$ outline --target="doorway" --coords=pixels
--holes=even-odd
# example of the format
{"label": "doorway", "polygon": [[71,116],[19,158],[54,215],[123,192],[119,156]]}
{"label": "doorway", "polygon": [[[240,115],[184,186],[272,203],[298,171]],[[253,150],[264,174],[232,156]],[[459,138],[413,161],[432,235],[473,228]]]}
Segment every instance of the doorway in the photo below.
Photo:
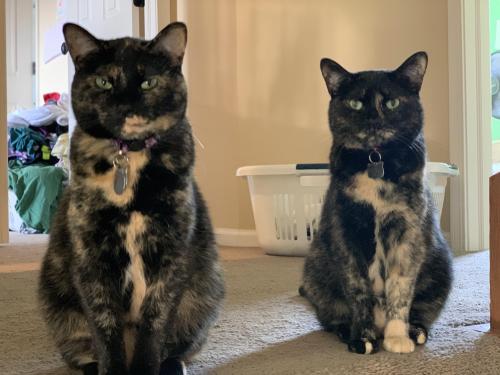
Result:
{"label": "doorway", "polygon": [[[11,224],[15,222],[19,223],[28,216],[33,218],[32,214],[23,216],[19,209],[22,206],[18,192],[14,192],[12,186],[19,177],[10,175],[13,170],[10,163],[21,163],[20,168],[37,164],[41,164],[63,168],[67,164],[69,138],[58,148],[59,140],[68,133],[73,123],[70,107],[69,89],[74,71],[69,55],[62,54],[61,49],[63,41],[61,30],[63,22],[74,22],[83,26],[99,38],[108,39],[125,36],[144,37],[150,38],[156,35],[160,8],[156,1],[147,1],[144,9],[136,7],[131,0],[0,0],[0,9],[6,9],[0,15],[0,38],[7,48],[0,45],[1,55],[0,71],[12,71],[16,74],[0,75],[0,113],[3,118],[7,117],[7,132],[0,132],[0,209],[0,243],[8,242],[8,228],[16,230]],[[30,150],[15,150],[16,154],[12,155],[12,131],[17,136],[25,130],[30,135],[37,132],[40,125],[50,127],[50,135],[44,129],[41,135],[50,137],[37,146],[41,134],[35,134],[34,139],[21,142],[25,145],[35,144],[35,148],[28,146]],[[41,178],[36,183],[42,191],[36,197],[58,196],[65,178],[59,177],[59,181],[49,194],[44,190],[48,183],[53,181],[53,176],[46,181]],[[48,231],[48,225],[27,228],[28,233],[33,229],[44,232]],[[7,153],[7,144],[9,149],[9,181],[6,180],[8,164],[4,157]],[[43,209],[36,217],[41,218],[48,216]],[[3,87],[5,83],[8,99],[2,100],[2,96],[6,94]],[[44,121],[49,118],[48,123],[39,123]],[[59,156],[53,153],[57,149]],[[42,151],[42,146],[49,148]],[[19,155],[22,160],[16,160]]]}
{"label": "doorway", "polygon": [[10,230],[23,233],[48,232],[54,206],[61,195],[67,176],[66,170],[68,150],[68,62],[66,57],[61,55],[60,26],[62,0],[6,0],[6,22],[7,112],[8,176],[8,225]]}

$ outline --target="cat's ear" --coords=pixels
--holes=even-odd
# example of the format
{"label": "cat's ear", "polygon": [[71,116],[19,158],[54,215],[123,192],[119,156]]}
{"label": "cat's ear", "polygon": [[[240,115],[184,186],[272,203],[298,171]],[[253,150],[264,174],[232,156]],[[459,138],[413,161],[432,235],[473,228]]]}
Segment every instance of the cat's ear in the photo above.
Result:
{"label": "cat's ear", "polygon": [[168,25],[162,30],[158,34],[150,43],[152,49],[167,54],[172,57],[175,63],[181,66],[187,42],[187,28],[185,24],[180,22],[175,22]]}
{"label": "cat's ear", "polygon": [[418,93],[420,90],[426,70],[428,61],[428,55],[424,52],[417,52],[408,58],[395,72],[398,78],[403,80],[409,88]]}
{"label": "cat's ear", "polygon": [[77,67],[83,58],[91,53],[99,50],[100,46],[100,41],[82,27],[72,23],[66,23],[63,27],[63,32],[66,46],[75,65]]}
{"label": "cat's ear", "polygon": [[335,95],[341,83],[345,80],[349,79],[351,75],[348,71],[344,69],[341,65],[332,60],[327,58],[323,58],[320,63],[320,67],[321,71],[326,83],[327,88],[331,96]]}

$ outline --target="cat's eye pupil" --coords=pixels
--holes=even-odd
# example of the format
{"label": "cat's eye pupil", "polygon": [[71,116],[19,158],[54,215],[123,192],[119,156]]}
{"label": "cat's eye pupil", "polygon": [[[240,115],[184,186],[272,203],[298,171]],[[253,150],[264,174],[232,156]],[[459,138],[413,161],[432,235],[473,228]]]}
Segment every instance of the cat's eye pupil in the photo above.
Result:
{"label": "cat's eye pupil", "polygon": [[391,99],[386,102],[387,109],[388,107],[391,111],[392,110],[396,109],[399,105],[399,99]]}
{"label": "cat's eye pupil", "polygon": [[363,105],[361,101],[357,100],[349,100],[349,102],[348,103],[351,108],[357,111],[361,109]]}
{"label": "cat's eye pupil", "polygon": [[141,87],[144,90],[148,90],[153,88],[157,85],[157,81],[158,82],[156,78],[152,78],[147,80],[146,80],[142,82]]}
{"label": "cat's eye pupil", "polygon": [[102,77],[98,77],[95,82],[96,82],[96,85],[101,89],[106,90],[110,90],[112,87],[112,85],[108,79]]}

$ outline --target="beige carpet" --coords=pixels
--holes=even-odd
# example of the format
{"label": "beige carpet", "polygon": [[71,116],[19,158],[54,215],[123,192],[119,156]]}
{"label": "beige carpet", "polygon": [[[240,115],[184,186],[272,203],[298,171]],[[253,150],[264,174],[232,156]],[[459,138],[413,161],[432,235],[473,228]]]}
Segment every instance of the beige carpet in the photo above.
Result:
{"label": "beige carpet", "polygon": [[[456,274],[455,286],[448,306],[433,330],[428,344],[411,355],[399,355],[383,352],[368,357],[348,353],[345,346],[332,335],[321,331],[309,306],[296,292],[299,283],[303,259],[262,256],[225,257],[224,263],[228,292],[224,310],[218,323],[213,329],[208,344],[188,369],[189,374],[370,374],[500,374],[500,338],[481,332],[484,326],[477,326],[488,322],[488,252],[458,257],[455,262]],[[35,306],[36,271],[0,273],[0,375],[19,374],[56,375],[68,374],[48,338]]]}

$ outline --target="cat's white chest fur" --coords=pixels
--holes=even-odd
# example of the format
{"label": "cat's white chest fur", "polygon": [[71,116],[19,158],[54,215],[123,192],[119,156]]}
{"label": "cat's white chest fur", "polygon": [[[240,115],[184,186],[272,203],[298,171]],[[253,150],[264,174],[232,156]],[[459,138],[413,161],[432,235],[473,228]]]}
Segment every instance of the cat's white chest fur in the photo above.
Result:
{"label": "cat's white chest fur", "polygon": [[[147,221],[145,216],[137,212],[132,212],[129,223],[123,228],[125,239],[125,247],[130,259],[130,263],[125,272],[125,276],[124,289],[132,288],[130,307],[126,317],[127,322],[132,324],[132,326],[140,320],[141,309],[146,293],[147,287],[142,256],[142,252],[143,242],[141,238],[145,231],[147,226]],[[126,328],[124,334],[124,338],[126,349],[127,360],[130,361],[133,351],[135,343],[135,328]]]}
{"label": "cat's white chest fur", "polygon": [[396,186],[394,183],[381,179],[375,179],[368,177],[367,172],[357,174],[354,178],[351,185],[347,193],[356,201],[360,203],[368,203],[374,208],[376,216],[380,216],[388,212],[395,210],[404,210],[407,208],[400,203],[391,199],[387,199],[383,198],[380,192],[385,189],[385,196],[390,197]]}
{"label": "cat's white chest fur", "polygon": [[[349,189],[348,193],[354,201],[371,205],[375,212],[375,216],[374,221],[375,225],[374,229],[375,243],[376,241],[375,253],[368,269],[368,275],[371,282],[373,292],[376,297],[383,298],[385,287],[385,279],[381,274],[381,269],[388,271],[386,260],[386,256],[379,233],[380,223],[383,217],[392,212],[396,211],[402,213],[409,209],[403,204],[395,200],[392,194],[396,186],[392,182],[381,179],[369,178],[366,171],[355,176]],[[376,305],[373,312],[375,325],[382,333],[386,324],[386,313],[381,306]],[[384,195],[380,194],[383,189],[385,191]]]}
{"label": "cat's white chest fur", "polygon": [[140,314],[140,309],[146,293],[146,285],[142,255],[142,248],[143,244],[141,238],[146,229],[146,218],[141,214],[137,212],[133,212],[130,217],[130,220],[125,229],[125,247],[130,258],[130,263],[125,272],[125,289],[131,283],[133,288],[129,313],[129,319],[132,321],[136,321]]}

